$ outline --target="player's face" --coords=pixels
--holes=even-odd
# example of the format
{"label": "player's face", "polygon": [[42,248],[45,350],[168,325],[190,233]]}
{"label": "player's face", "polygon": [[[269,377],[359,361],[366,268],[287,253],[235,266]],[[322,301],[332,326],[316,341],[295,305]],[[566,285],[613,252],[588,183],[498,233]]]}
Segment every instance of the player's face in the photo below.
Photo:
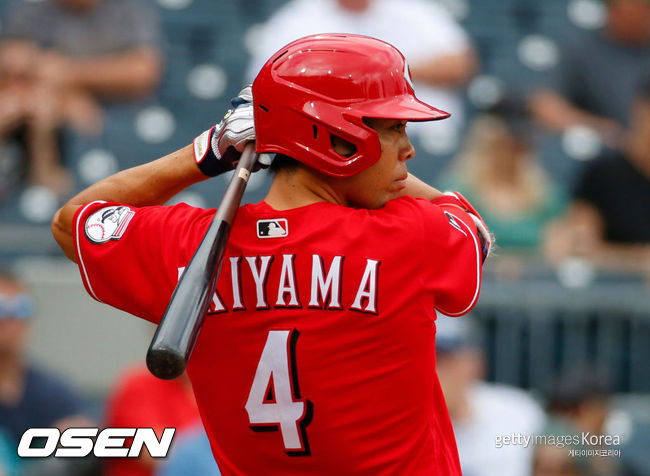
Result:
{"label": "player's face", "polygon": [[406,121],[391,119],[367,119],[366,123],[378,132],[381,149],[381,155],[379,160],[370,167],[351,177],[342,180],[345,195],[351,207],[374,209],[381,207],[388,201],[400,196],[406,186],[407,172],[406,161],[413,157],[415,151],[406,133]]}

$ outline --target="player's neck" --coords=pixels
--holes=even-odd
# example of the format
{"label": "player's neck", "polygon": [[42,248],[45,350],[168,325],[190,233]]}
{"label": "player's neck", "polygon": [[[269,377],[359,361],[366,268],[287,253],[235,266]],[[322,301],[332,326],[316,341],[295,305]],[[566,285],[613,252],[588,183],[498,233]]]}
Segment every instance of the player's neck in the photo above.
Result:
{"label": "player's neck", "polygon": [[347,206],[347,200],[333,185],[334,180],[324,176],[306,167],[299,167],[289,170],[279,170],[276,174],[268,193],[264,200],[268,205],[277,210],[286,210],[321,202],[327,202]]}

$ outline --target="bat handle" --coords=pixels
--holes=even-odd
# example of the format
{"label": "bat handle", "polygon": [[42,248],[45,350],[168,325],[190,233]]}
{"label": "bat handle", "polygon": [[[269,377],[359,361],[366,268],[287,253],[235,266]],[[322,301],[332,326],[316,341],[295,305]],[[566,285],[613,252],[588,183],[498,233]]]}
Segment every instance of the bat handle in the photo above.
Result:
{"label": "bat handle", "polygon": [[246,146],[222,199],[212,222],[176,287],[147,352],[146,362],[151,374],[162,379],[174,379],[184,372],[199,335],[203,321],[215,291],[231,226],[238,210],[251,170],[256,160],[254,143],[250,143]]}

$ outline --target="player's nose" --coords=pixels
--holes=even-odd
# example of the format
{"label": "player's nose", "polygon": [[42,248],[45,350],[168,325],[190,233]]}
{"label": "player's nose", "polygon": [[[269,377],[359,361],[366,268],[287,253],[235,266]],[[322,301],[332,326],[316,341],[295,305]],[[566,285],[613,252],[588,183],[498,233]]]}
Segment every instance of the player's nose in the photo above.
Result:
{"label": "player's nose", "polygon": [[415,155],[415,151],[414,147],[407,136],[404,136],[399,152],[399,161],[406,161],[410,159]]}

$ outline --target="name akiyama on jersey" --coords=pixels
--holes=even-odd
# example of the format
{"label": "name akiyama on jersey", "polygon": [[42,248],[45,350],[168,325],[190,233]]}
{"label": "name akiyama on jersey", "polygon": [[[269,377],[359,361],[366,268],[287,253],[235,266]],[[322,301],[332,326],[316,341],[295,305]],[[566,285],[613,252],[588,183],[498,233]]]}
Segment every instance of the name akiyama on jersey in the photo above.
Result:
{"label": "name akiyama on jersey", "polygon": [[[311,255],[311,268],[308,299],[300,294],[296,274],[296,254],[284,254],[278,257],[273,255],[239,256],[229,257],[232,297],[232,301],[225,302],[219,292],[215,291],[208,314],[246,310],[248,306],[257,310],[266,310],[282,308],[304,308],[330,310],[340,310],[345,309],[378,315],[378,284],[380,261],[367,258],[361,278],[355,278],[355,284],[348,289],[355,289],[354,294],[343,296],[343,279],[352,279],[344,272],[344,256],[334,256],[327,267],[322,256],[315,254]],[[278,280],[269,281],[272,266],[281,266]],[[254,282],[254,294],[251,287],[243,287],[241,281],[244,274]],[[178,280],[182,275],[186,267],[178,267]]]}

